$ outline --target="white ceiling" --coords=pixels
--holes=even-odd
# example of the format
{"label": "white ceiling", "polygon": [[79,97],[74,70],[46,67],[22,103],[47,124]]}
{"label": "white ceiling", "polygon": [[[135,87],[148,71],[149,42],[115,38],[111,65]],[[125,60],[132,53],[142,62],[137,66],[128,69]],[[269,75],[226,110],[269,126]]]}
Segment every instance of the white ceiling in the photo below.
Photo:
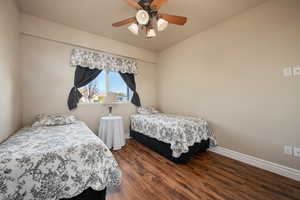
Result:
{"label": "white ceiling", "polygon": [[128,31],[127,26],[115,28],[110,25],[115,22],[135,15],[136,11],[121,0],[18,0],[22,12],[76,28],[103,36],[139,47],[155,51],[160,51],[214,25],[242,12],[254,7],[266,1],[267,0],[169,0],[167,4],[162,7],[161,12],[166,13],[184,16],[188,17],[188,23],[184,26],[169,25],[166,31],[160,32],[156,38],[146,40],[144,36],[135,36]]}

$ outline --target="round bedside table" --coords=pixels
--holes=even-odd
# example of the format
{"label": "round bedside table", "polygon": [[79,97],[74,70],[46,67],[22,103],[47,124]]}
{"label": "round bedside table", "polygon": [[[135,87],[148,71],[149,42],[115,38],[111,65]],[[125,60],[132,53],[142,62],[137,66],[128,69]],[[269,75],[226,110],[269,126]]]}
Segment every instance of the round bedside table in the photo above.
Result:
{"label": "round bedside table", "polygon": [[100,123],[98,135],[100,139],[104,142],[109,149],[113,148],[113,150],[118,150],[122,148],[125,144],[123,120],[121,116],[106,116],[101,118]]}

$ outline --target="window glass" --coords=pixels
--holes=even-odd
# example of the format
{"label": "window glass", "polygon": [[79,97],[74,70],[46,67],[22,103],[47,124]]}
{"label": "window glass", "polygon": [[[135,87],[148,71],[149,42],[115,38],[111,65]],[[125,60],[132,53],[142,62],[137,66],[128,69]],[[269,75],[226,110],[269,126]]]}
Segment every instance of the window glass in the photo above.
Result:
{"label": "window glass", "polygon": [[128,101],[129,99],[129,89],[124,81],[118,72],[109,72],[109,92],[116,93],[117,95],[117,101],[120,102]]}
{"label": "window glass", "polygon": [[92,81],[87,85],[83,87],[79,88],[79,90],[83,96],[80,100],[80,103],[102,103],[104,100],[108,92],[117,93],[116,102],[125,102],[129,101],[132,93],[118,72],[112,72],[104,70],[97,76],[97,78]]}

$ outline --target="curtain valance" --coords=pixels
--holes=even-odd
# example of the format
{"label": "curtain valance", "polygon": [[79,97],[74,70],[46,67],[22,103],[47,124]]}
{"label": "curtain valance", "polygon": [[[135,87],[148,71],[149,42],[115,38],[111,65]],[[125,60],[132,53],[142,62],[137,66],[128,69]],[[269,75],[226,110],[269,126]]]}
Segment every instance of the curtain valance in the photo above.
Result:
{"label": "curtain valance", "polygon": [[84,67],[92,69],[97,69],[104,70],[104,69],[116,72],[127,73],[136,74],[137,72],[137,63],[135,59],[119,57],[114,55],[99,52],[95,52],[77,48],[76,48],[72,50],[70,64],[75,67],[78,66]]}

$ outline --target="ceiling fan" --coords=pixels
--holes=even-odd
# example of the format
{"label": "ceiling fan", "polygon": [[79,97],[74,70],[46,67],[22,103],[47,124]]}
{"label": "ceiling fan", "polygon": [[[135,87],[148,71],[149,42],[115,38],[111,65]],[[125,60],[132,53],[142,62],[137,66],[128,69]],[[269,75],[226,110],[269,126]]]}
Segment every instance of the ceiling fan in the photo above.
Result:
{"label": "ceiling fan", "polygon": [[152,38],[156,36],[156,33],[154,27],[154,23],[156,22],[158,31],[162,31],[166,29],[169,23],[179,25],[183,25],[187,22],[187,18],[185,17],[178,16],[161,13],[159,13],[160,7],[168,1],[166,0],[140,0],[138,3],[134,0],[123,0],[130,6],[137,10],[136,16],[111,24],[115,27],[119,27],[128,24],[132,23],[128,28],[133,34],[138,35],[140,28],[146,32],[147,38]]}

